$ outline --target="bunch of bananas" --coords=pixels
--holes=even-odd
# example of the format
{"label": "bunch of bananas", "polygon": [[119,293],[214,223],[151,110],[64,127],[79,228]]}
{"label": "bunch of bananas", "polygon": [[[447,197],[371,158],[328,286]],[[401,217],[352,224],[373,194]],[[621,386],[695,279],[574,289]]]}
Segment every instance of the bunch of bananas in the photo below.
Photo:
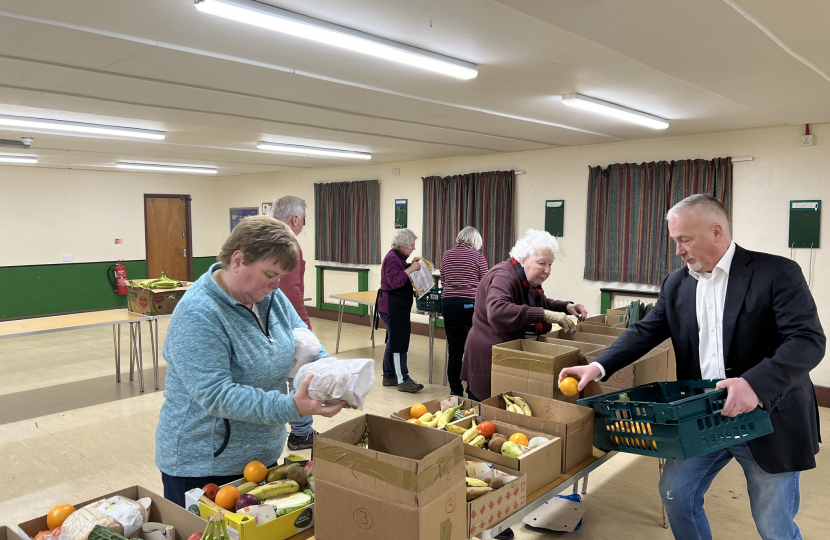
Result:
{"label": "bunch of bananas", "polygon": [[508,396],[504,394],[500,394],[501,398],[505,401],[507,411],[528,416],[533,416],[532,412],[527,402],[520,397],[514,396]]}
{"label": "bunch of bananas", "polygon": [[[170,278],[163,272],[161,278],[146,280],[139,285],[141,287],[147,289],[170,289],[182,286],[181,282]],[[130,280],[130,286],[136,286],[136,284]]]}

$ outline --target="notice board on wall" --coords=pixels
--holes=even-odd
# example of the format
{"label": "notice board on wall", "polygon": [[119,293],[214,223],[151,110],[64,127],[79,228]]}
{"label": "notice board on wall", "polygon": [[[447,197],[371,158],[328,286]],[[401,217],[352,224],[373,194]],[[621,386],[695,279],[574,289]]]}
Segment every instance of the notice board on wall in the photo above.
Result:
{"label": "notice board on wall", "polygon": [[564,200],[547,200],[545,204],[545,222],[544,229],[554,237],[562,237],[564,230]]}
{"label": "notice board on wall", "polygon": [[820,248],[820,240],[821,200],[794,200],[790,201],[789,220],[789,233],[788,248]]}
{"label": "notice board on wall", "polygon": [[230,230],[233,231],[234,229],[243,218],[251,216],[255,216],[259,215],[260,208],[255,207],[247,207],[245,208],[230,208]]}

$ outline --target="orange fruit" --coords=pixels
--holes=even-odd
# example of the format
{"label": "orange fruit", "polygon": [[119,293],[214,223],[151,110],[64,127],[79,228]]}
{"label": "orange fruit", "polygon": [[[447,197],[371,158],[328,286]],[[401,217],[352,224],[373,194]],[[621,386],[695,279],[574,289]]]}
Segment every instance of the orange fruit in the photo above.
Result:
{"label": "orange fruit", "polygon": [[565,377],[559,384],[559,388],[562,393],[566,396],[573,396],[577,395],[578,391],[578,387],[579,381],[572,377]]}
{"label": "orange fruit", "polygon": [[267,467],[262,463],[258,461],[252,461],[246,465],[244,472],[244,476],[247,481],[258,484],[266,479],[268,472]]}
{"label": "orange fruit", "polygon": [[523,446],[528,446],[529,442],[527,436],[521,433],[515,433],[510,436],[509,441],[517,444]]}
{"label": "orange fruit", "polygon": [[76,510],[71,504],[58,504],[51,509],[47,515],[47,525],[50,530],[61,526],[66,518]]}
{"label": "orange fruit", "polygon": [[406,421],[409,423],[410,423],[418,425],[423,425],[421,421],[417,418],[412,418]]}
{"label": "orange fruit", "polygon": [[419,418],[428,412],[427,408],[423,404],[419,403],[412,406],[410,410],[410,414],[411,418],[419,419]]}
{"label": "orange fruit", "polygon": [[215,502],[218,505],[228,510],[235,511],[235,504],[240,495],[236,486],[225,486],[220,488],[216,495]]}

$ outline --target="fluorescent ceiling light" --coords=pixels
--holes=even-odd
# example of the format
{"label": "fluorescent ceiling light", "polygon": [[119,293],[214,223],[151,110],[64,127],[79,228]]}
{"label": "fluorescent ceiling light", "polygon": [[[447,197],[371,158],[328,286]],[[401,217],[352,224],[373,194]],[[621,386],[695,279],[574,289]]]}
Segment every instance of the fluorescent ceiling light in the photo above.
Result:
{"label": "fluorescent ceiling light", "polygon": [[253,0],[194,0],[197,10],[222,17],[303,38],[394,61],[462,79],[470,79],[477,77],[477,66],[474,64],[386,39],[289,11]]}
{"label": "fluorescent ceiling light", "polygon": [[43,129],[76,133],[81,134],[137,138],[157,140],[165,139],[165,132],[159,131],[126,127],[102,125],[67,121],[5,115],[0,115],[0,127],[14,127],[36,129]]}
{"label": "fluorescent ceiling light", "polygon": [[655,129],[665,129],[669,126],[669,122],[662,118],[612,103],[579,94],[573,93],[562,96],[562,102],[563,104],[602,114],[646,126]]}
{"label": "fluorescent ceiling light", "polygon": [[333,149],[321,148],[298,145],[267,142],[261,141],[257,143],[257,149],[287,154],[309,156],[314,156],[349,159],[370,160],[372,156],[370,153]]}
{"label": "fluorescent ceiling light", "polygon": [[217,174],[217,167],[193,165],[185,165],[154,163],[142,162],[120,162],[116,162],[116,167],[122,169],[157,172],[167,172],[197,174]]}
{"label": "fluorescent ceiling light", "polygon": [[37,156],[14,154],[8,154],[0,153],[0,163],[28,164],[36,164],[38,161]]}

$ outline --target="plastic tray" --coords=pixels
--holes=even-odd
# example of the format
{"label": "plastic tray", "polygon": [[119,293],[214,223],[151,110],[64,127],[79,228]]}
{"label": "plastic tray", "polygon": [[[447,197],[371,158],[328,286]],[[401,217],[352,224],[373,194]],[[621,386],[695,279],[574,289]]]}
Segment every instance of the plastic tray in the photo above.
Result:
{"label": "plastic tray", "polygon": [[726,400],[726,390],[715,390],[716,380],[657,382],[577,400],[578,404],[595,410],[594,445],[598,448],[671,459],[684,460],[754,439],[773,432],[768,412],[759,408],[732,418],[720,414]]}
{"label": "plastic tray", "polygon": [[441,304],[442,288],[434,288],[426,294],[416,300],[416,306],[419,311],[429,311],[441,313]]}

